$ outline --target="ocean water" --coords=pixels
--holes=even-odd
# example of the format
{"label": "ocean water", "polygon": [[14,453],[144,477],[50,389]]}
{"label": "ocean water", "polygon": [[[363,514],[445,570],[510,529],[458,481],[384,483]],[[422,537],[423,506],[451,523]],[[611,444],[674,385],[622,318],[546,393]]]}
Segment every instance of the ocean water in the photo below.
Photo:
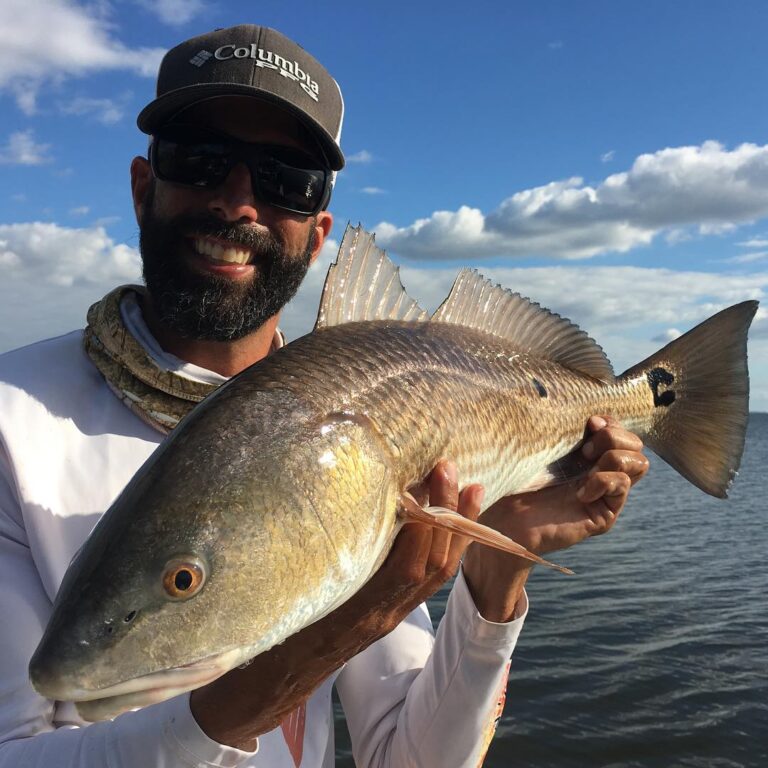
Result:
{"label": "ocean water", "polygon": [[[651,455],[651,472],[635,489],[613,532],[559,554],[555,561],[576,570],[574,578],[537,568],[529,581],[530,612],[513,658],[505,710],[484,766],[491,768],[768,768],[768,425],[768,414],[752,414],[740,473],[726,502],[711,498],[689,484],[662,461]],[[353,768],[347,734],[337,706],[337,766]],[[441,617],[448,590],[441,591],[430,604],[434,619]]]}

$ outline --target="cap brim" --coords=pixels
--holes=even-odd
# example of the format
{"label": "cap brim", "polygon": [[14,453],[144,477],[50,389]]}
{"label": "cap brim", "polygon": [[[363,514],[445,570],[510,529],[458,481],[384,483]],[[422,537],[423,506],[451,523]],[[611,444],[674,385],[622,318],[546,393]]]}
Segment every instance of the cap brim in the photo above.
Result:
{"label": "cap brim", "polygon": [[149,103],[138,115],[137,124],[142,133],[150,134],[173,119],[180,111],[197,103],[218,97],[244,95],[279,106],[294,117],[313,134],[325,155],[331,170],[338,171],[344,167],[344,157],[335,139],[325,129],[302,110],[296,108],[291,102],[281,98],[273,93],[254,86],[231,83],[216,83],[212,84],[196,84],[169,92]]}

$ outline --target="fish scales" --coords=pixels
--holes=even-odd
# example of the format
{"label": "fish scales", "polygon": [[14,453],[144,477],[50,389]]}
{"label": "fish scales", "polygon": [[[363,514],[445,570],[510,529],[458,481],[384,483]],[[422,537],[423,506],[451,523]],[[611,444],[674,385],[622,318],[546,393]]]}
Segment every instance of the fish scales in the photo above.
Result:
{"label": "fish scales", "polygon": [[[421,479],[441,456],[456,460],[463,480],[483,483],[487,488],[487,504],[514,491],[527,479],[514,471],[517,464],[535,456],[545,457],[545,465],[576,447],[583,437],[585,420],[593,413],[604,413],[646,429],[653,399],[643,381],[605,384],[545,360],[536,359],[487,334],[450,325],[380,321],[339,326],[305,338],[289,346],[280,360],[258,372],[260,376],[280,378],[280,369],[292,370],[294,358],[316,360],[316,369],[301,386],[320,414],[341,411],[366,414],[385,440],[397,465],[398,482],[405,488]],[[545,387],[546,397],[542,396],[534,381]],[[517,437],[525,434],[524,447]]]}
{"label": "fish scales", "polygon": [[[343,242],[338,262],[329,273],[315,331],[292,343],[230,380],[191,412],[144,465],[100,521],[66,573],[44,635],[29,667],[34,686],[51,699],[76,701],[85,719],[98,719],[203,685],[317,620],[354,594],[382,562],[407,515],[439,527],[452,525],[434,511],[409,509],[405,490],[423,480],[441,457],[456,461],[462,484],[483,483],[486,507],[502,496],[573,479],[587,468],[577,458],[589,415],[614,416],[701,490],[725,497],[743,451],[748,405],[747,330],[758,304],[748,301],[722,311],[616,378],[599,345],[568,321],[469,272],[462,271],[448,298],[431,320],[405,293],[394,266],[359,232]],[[179,596],[167,587],[177,567],[202,574],[193,590]],[[489,544],[489,533],[464,522],[462,533]],[[350,276],[365,275],[361,289]]]}

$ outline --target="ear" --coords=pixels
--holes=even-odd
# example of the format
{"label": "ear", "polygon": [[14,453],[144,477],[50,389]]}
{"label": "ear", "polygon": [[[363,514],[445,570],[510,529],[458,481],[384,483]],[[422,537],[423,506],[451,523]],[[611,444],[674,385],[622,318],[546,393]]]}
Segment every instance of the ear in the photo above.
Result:
{"label": "ear", "polygon": [[333,222],[333,217],[331,213],[327,211],[321,211],[316,215],[315,232],[315,240],[310,263],[314,262],[318,256],[331,230]]}
{"label": "ear", "polygon": [[153,175],[148,159],[138,156],[133,159],[131,166],[131,185],[133,202],[135,214],[138,223],[140,224],[142,219],[146,197],[152,181]]}

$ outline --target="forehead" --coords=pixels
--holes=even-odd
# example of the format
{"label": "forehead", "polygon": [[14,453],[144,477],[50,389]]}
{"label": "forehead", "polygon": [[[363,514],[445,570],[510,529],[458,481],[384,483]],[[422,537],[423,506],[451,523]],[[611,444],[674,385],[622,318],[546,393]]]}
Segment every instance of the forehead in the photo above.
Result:
{"label": "forehead", "polygon": [[299,120],[284,110],[268,102],[245,96],[229,96],[213,98],[196,104],[175,115],[174,121],[194,124],[211,128],[247,142],[278,143],[302,148],[314,155],[320,154],[317,143],[312,135]]}

